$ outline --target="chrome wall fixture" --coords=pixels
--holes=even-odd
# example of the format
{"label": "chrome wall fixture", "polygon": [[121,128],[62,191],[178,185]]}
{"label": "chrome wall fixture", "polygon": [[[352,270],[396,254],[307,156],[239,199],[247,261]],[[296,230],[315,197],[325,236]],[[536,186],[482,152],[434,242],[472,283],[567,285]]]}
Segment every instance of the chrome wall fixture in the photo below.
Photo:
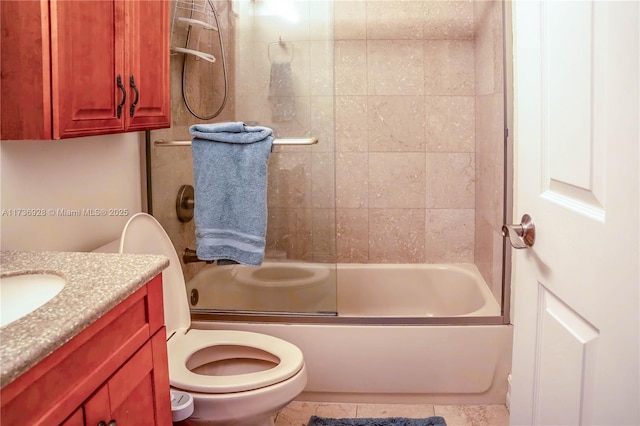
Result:
{"label": "chrome wall fixture", "polygon": [[191,185],[183,185],[179,188],[176,200],[176,211],[178,219],[182,222],[188,222],[192,220],[194,215],[194,207],[195,203],[194,198],[194,187]]}
{"label": "chrome wall fixture", "polygon": [[[276,146],[293,145],[313,145],[318,143],[318,139],[314,137],[307,138],[282,138],[274,139],[272,144]],[[191,146],[191,140],[175,141],[167,141],[162,139],[154,141],[154,145],[158,147],[172,147],[187,146]]]}

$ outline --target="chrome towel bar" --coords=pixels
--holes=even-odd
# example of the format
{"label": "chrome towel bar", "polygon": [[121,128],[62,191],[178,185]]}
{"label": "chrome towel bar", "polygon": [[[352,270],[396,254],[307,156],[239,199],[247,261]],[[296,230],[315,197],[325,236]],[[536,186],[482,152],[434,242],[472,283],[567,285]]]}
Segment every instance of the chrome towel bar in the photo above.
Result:
{"label": "chrome towel bar", "polygon": [[[290,145],[312,145],[318,143],[318,139],[313,137],[308,138],[284,138],[274,139],[273,144],[277,146]],[[169,147],[188,146],[192,145],[190,140],[176,141],[167,141],[162,139],[154,141],[154,145],[160,147]]]}

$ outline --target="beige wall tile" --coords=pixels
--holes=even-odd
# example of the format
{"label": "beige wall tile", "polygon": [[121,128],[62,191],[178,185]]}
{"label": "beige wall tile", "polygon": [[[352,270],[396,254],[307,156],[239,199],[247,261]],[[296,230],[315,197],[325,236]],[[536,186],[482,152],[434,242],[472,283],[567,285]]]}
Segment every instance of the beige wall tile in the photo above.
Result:
{"label": "beige wall tile", "polygon": [[333,40],[323,40],[319,41],[313,41],[309,42],[310,61],[309,77],[310,81],[310,94],[313,96],[333,96],[334,90],[334,44]]}
{"label": "beige wall tile", "polygon": [[477,151],[476,162],[476,183],[477,187],[476,206],[479,215],[483,217],[492,226],[499,228],[503,221],[503,208],[504,202],[503,198],[504,162],[504,146],[503,97],[501,92],[489,95],[476,97],[476,115],[478,119],[476,126],[476,147]]}
{"label": "beige wall tile", "polygon": [[310,148],[315,152],[335,152],[335,130],[334,98],[331,96],[312,96],[310,100],[310,118],[311,122],[310,127],[310,136],[318,138],[318,143]]}
{"label": "beige wall tile", "polygon": [[336,207],[341,208],[368,208],[368,189],[369,185],[368,180],[368,153],[345,153],[336,153]]}
{"label": "beige wall tile", "polygon": [[424,40],[424,57],[425,95],[474,95],[474,45],[473,40]]}
{"label": "beige wall tile", "polygon": [[236,103],[236,114],[237,120],[250,124],[261,124],[266,125],[271,122],[271,106],[266,100],[266,95],[262,99],[262,101],[256,102],[256,95],[236,95],[235,99]]}
{"label": "beige wall tile", "polygon": [[492,242],[492,231],[490,226],[484,218],[480,215],[476,213],[475,217],[474,262],[487,285],[490,286],[494,279],[493,274],[493,263],[495,259]]}
{"label": "beige wall tile", "polygon": [[424,67],[423,60],[425,53],[422,42],[418,40],[367,40],[368,90],[368,95],[424,95]]}
{"label": "beige wall tile", "polygon": [[[266,96],[269,82],[269,73],[270,69],[266,49],[266,43],[263,42],[257,43],[250,39],[239,40],[236,46],[235,54],[238,58],[236,69],[236,77],[239,82],[243,83],[236,88],[234,95],[239,96],[246,96],[250,95],[259,96]],[[181,88],[182,80],[182,63],[179,68],[171,72],[176,76],[172,83],[172,88]],[[180,93],[177,98],[172,98],[182,102],[182,97]]]}
{"label": "beige wall tile", "polygon": [[[289,138],[302,137],[310,135],[311,123],[311,97],[295,97],[295,117],[289,121],[274,121],[273,108],[275,107],[269,102],[265,105],[266,109],[269,113],[268,121],[259,123],[272,128],[276,137],[281,138]],[[282,145],[278,150],[288,150],[290,149],[297,150],[297,147],[290,148]]]}
{"label": "beige wall tile", "polygon": [[369,209],[369,263],[425,263],[425,209]]}
{"label": "beige wall tile", "polygon": [[474,39],[474,17],[473,10],[475,1],[448,1],[437,0],[423,2],[424,12],[424,39]]}
{"label": "beige wall tile", "polygon": [[312,210],[304,208],[277,208],[269,207],[268,212],[267,241],[266,245],[269,250],[278,250],[287,252],[287,259],[312,261]]}
{"label": "beige wall tile", "polygon": [[331,208],[325,209],[314,208],[312,211],[312,259],[314,262],[331,263],[336,263],[336,218],[335,209]]}
{"label": "beige wall tile", "polygon": [[381,151],[419,152],[425,151],[425,106],[424,97],[420,96],[369,96],[367,112],[368,132],[368,147],[370,152]]}
{"label": "beige wall tile", "polygon": [[372,1],[367,1],[366,20],[367,40],[399,40],[403,39],[416,40],[421,40],[423,37],[423,6],[422,2],[412,1],[405,1],[400,4],[396,1],[383,1],[376,0]]}
{"label": "beige wall tile", "polygon": [[465,263],[474,261],[474,209],[427,209],[426,216],[425,233],[426,237],[425,246],[425,255],[427,263]]}
{"label": "beige wall tile", "polygon": [[335,208],[335,155],[332,153],[311,153],[312,161],[311,186],[312,191],[311,196],[312,200],[311,204],[313,208]]}
{"label": "beige wall tile", "polygon": [[425,166],[423,153],[369,153],[369,200],[368,207],[373,208],[425,208]]}
{"label": "beige wall tile", "polygon": [[426,208],[460,208],[473,209],[475,205],[475,163],[474,154],[462,153],[449,154],[433,153],[426,153]]}
{"label": "beige wall tile", "polygon": [[475,118],[474,97],[468,96],[425,96],[426,131],[426,151],[431,152],[475,152]]}
{"label": "beige wall tile", "polygon": [[491,163],[482,163],[478,162],[476,165],[477,170],[476,175],[476,198],[475,207],[477,210],[477,214],[486,220],[493,227],[499,229],[504,222],[503,215],[503,187],[502,189],[504,175],[502,167]]}
{"label": "beige wall tile", "polygon": [[494,64],[493,37],[493,32],[490,28],[486,28],[488,22],[490,22],[490,14],[488,12],[491,5],[490,1],[477,2],[482,3],[486,9],[477,11],[477,13],[483,13],[477,18],[482,20],[482,24],[478,26],[475,39],[474,53],[475,61],[475,91],[476,95],[482,95],[494,92],[495,85],[493,68]]}
{"label": "beige wall tile", "polygon": [[274,152],[270,157],[268,171],[268,203],[269,207],[277,207],[281,208],[286,207],[311,207],[312,195],[312,177],[311,173],[312,169],[312,157],[310,152],[301,153],[285,152],[284,153]]}
{"label": "beige wall tile", "polygon": [[367,263],[369,260],[369,209],[346,209],[338,208],[336,211],[336,238],[337,262],[350,263]]}
{"label": "beige wall tile", "polygon": [[335,96],[353,95],[367,95],[367,42],[358,40],[347,40],[345,41],[335,41],[334,60]]}
{"label": "beige wall tile", "polygon": [[336,151],[343,152],[366,152],[368,148],[367,103],[367,96],[336,96],[335,101],[335,116],[336,126],[335,130],[336,146]]}
{"label": "beige wall tile", "polygon": [[314,0],[309,2],[309,40],[333,40],[334,36],[334,2],[325,0],[321,1]]}
{"label": "beige wall tile", "polygon": [[366,39],[366,0],[359,0],[351,1],[347,0],[345,1],[334,1],[334,36],[336,40]]}
{"label": "beige wall tile", "polygon": [[476,63],[475,67],[477,88],[475,94],[482,95],[504,91],[503,84],[503,39],[502,16],[502,4],[498,1],[484,1],[479,3],[483,6],[477,6],[475,11],[476,21],[476,45],[475,49],[476,53]]}

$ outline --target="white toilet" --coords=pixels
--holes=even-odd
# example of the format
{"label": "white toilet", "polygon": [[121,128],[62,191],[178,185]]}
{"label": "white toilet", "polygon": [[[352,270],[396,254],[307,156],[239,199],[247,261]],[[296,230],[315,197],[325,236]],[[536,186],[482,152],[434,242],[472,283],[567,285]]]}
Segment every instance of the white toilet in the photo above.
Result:
{"label": "white toilet", "polygon": [[170,383],[172,388],[190,394],[194,400],[194,412],[187,422],[192,424],[257,426],[272,425],[275,414],[302,392],[308,380],[302,352],[294,345],[279,338],[257,333],[238,331],[192,329],[184,279],[178,257],[169,238],[159,223],[151,216],[145,213],[139,213],[130,218],[122,233],[120,244],[120,253],[160,254],[169,258],[170,266],[163,271],[164,308],[167,339]]}

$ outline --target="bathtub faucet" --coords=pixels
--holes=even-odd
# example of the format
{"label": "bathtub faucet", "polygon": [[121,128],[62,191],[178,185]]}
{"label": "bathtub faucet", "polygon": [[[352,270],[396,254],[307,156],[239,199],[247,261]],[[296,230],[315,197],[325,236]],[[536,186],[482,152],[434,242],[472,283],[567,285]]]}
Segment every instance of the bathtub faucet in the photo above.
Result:
{"label": "bathtub faucet", "polygon": [[186,247],[183,253],[182,259],[185,264],[197,262],[201,262],[203,261],[209,264],[215,262],[211,260],[207,261],[202,260],[197,257],[196,250],[191,249]]}

